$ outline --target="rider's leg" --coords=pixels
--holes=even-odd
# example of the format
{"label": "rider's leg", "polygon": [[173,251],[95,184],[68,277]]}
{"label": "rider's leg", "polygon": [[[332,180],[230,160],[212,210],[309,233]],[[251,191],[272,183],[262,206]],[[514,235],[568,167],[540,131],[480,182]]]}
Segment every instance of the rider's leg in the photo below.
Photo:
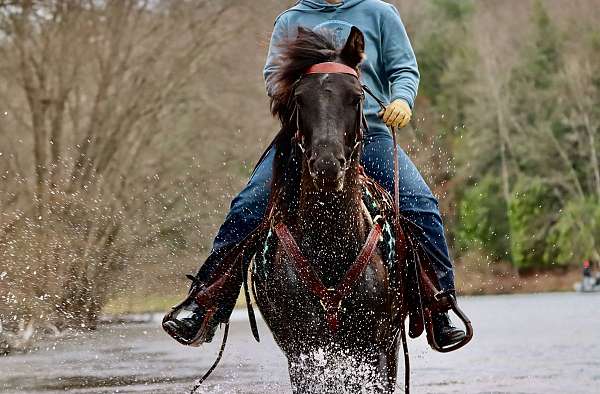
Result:
{"label": "rider's leg", "polygon": [[[399,147],[398,151],[399,159],[399,174],[400,208],[403,214],[422,228],[423,232],[418,235],[432,262],[441,286],[443,290],[454,290],[454,276],[453,267],[445,237],[443,225],[438,206],[437,200],[434,196],[418,170],[403,150]],[[393,156],[393,140],[388,133],[371,135],[366,138],[363,150],[362,162],[366,172],[392,194],[394,189]]]}
{"label": "rider's leg", "polygon": [[214,241],[212,250],[208,258],[200,268],[186,299],[174,307],[163,319],[163,328],[174,338],[184,344],[195,344],[211,340],[218,322],[226,321],[230,314],[237,295],[232,290],[231,295],[222,300],[216,305],[205,306],[197,303],[195,296],[207,285],[215,282],[214,274],[218,269],[228,251],[240,242],[254,230],[260,223],[264,215],[268,202],[270,192],[272,173],[272,165],[275,151],[272,147],[256,167],[247,185],[234,199],[231,204],[230,210]]}

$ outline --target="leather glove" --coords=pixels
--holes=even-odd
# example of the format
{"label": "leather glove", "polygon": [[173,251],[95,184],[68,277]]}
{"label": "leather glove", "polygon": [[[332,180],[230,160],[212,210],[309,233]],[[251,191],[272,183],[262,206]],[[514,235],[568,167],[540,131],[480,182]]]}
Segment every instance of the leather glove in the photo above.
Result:
{"label": "leather glove", "polygon": [[412,116],[412,112],[408,104],[405,100],[401,99],[397,99],[388,105],[384,112],[383,110],[378,114],[388,126],[401,128],[407,125],[410,120]]}

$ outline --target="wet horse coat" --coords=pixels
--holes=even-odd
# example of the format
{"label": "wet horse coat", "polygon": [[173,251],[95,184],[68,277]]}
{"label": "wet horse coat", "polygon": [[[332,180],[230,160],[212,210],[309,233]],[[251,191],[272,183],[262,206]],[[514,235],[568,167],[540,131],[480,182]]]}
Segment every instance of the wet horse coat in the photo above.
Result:
{"label": "wet horse coat", "polygon": [[[362,134],[362,102],[364,95],[355,71],[361,59],[364,42],[360,31],[354,28],[344,48],[326,62],[318,56],[319,43],[325,37],[302,29],[297,40],[289,44],[283,56],[289,60],[282,67],[281,86],[286,90],[274,95],[274,110],[279,114],[283,124],[282,132],[291,138],[281,138],[278,145],[271,210],[268,214],[272,234],[264,244],[273,249],[262,259],[268,270],[256,270],[253,275],[256,301],[277,342],[288,358],[291,379],[294,389],[299,392],[322,392],[326,390],[357,389],[367,384],[377,392],[390,392],[394,390],[397,368],[399,322],[405,309],[401,307],[401,275],[393,275],[383,256],[380,234],[386,220],[372,217],[362,200],[368,186],[381,196],[386,194],[364,175],[359,163]],[[299,60],[311,61],[291,86],[286,83]],[[327,380],[327,386],[315,385],[315,379],[337,364],[338,373]],[[310,66],[325,63],[318,72]],[[321,361],[316,363],[314,353],[322,356]],[[342,370],[351,370],[349,377],[342,374]],[[332,62],[346,66],[336,67]]]}

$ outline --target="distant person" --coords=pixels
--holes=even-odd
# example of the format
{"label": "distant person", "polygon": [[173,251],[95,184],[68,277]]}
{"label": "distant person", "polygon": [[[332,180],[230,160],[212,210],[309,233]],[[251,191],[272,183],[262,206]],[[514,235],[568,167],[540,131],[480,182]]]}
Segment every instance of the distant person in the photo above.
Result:
{"label": "distant person", "polygon": [[584,278],[591,278],[592,276],[592,271],[591,264],[589,260],[585,260],[583,263],[583,269],[582,273]]}
{"label": "distant person", "polygon": [[[366,172],[393,195],[393,141],[387,126],[404,127],[410,121],[419,83],[419,73],[416,59],[400,15],[394,5],[378,0],[301,0],[276,18],[264,71],[267,92],[270,96],[274,87],[272,77],[279,66],[278,45],[296,37],[299,26],[311,29],[326,29],[333,32],[341,45],[346,40],[353,25],[364,33],[366,48],[366,58],[361,66],[361,80],[380,98],[390,103],[382,114],[376,101],[368,96],[363,111],[369,125],[362,152],[362,164]],[[212,251],[194,278],[188,297],[165,317],[163,326],[174,338],[188,342],[206,325],[213,327],[226,320],[231,312],[221,305],[199,306],[194,296],[216,280],[215,274],[229,251],[246,237],[262,222],[270,194],[274,149],[270,149],[255,169],[247,185],[233,200],[229,212],[214,241]],[[400,206],[402,213],[421,227],[420,240],[427,251],[443,291],[454,297],[454,271],[436,198],[409,157],[399,148],[400,183],[401,187]],[[465,333],[453,325],[447,313],[440,313],[433,316],[435,338],[443,348],[464,339]]]}
{"label": "distant person", "polygon": [[582,290],[584,291],[588,291],[592,290],[595,285],[597,281],[594,277],[593,279],[592,270],[592,265],[590,261],[591,260],[585,260],[583,263],[583,268],[582,273],[583,277],[581,285],[582,285]]}

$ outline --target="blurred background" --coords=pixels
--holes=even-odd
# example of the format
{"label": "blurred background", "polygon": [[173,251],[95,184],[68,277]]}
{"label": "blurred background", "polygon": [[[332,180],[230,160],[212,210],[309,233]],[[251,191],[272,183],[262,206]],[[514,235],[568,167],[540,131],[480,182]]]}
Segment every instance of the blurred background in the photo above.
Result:
{"label": "blurred background", "polygon": [[[232,197],[243,187],[256,161],[279,127],[271,115],[261,75],[274,18],[294,1],[274,0],[171,1],[167,0],[71,1],[0,0],[0,345],[23,348],[39,335],[57,333],[69,328],[93,328],[101,315],[165,310],[187,292],[186,273],[193,273],[202,262]],[[459,294],[480,294],[569,290],[580,277],[582,260],[600,261],[600,3],[596,0],[419,0],[392,1],[401,13],[416,52],[422,76],[413,122],[401,132],[401,144],[418,166],[439,199],[456,265]]]}

